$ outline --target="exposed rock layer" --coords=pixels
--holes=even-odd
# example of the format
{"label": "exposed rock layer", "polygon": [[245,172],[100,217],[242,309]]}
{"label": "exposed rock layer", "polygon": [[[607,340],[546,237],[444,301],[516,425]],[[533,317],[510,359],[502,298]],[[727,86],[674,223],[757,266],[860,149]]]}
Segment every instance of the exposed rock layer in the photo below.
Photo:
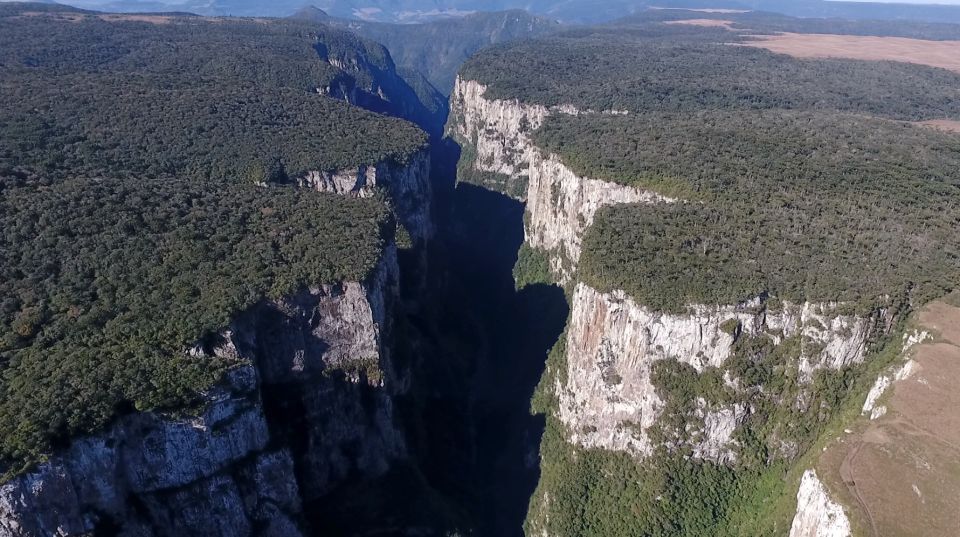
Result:
{"label": "exposed rock layer", "polygon": [[[775,312],[765,307],[759,299],[737,306],[692,306],[686,314],[670,314],[654,311],[636,302],[621,291],[602,293],[580,282],[574,292],[566,343],[566,369],[557,388],[559,403],[558,416],[570,431],[571,441],[582,446],[627,451],[637,455],[648,455],[652,448],[646,432],[660,416],[663,405],[651,380],[652,365],[658,360],[675,360],[689,364],[699,372],[710,366],[721,368],[731,355],[736,337],[766,337],[778,345],[789,338],[800,337],[800,353],[797,364],[801,376],[810,376],[815,370],[823,368],[839,369],[862,362],[865,358],[868,341],[878,331],[886,330],[885,319],[837,314],[837,304],[783,303]],[[704,409],[704,428],[696,451],[712,459],[729,459],[728,447],[733,430],[746,413],[742,408]]]}
{"label": "exposed rock layer", "polygon": [[849,537],[851,533],[850,523],[841,506],[831,499],[825,487],[820,481],[814,471],[808,470],[803,476],[797,496],[798,507],[796,516],[793,521],[789,537]]}
{"label": "exposed rock layer", "polygon": [[516,100],[490,100],[485,98],[486,87],[475,81],[458,79],[451,97],[451,121],[448,129],[453,136],[475,153],[473,165],[477,171],[497,174],[527,183],[525,230],[527,244],[548,253],[553,273],[564,283],[570,281],[579,259],[583,234],[592,222],[597,211],[604,206],[621,203],[651,203],[657,201],[673,201],[654,193],[614,183],[579,176],[564,164],[558,156],[545,153],[534,145],[530,136],[550,114],[566,114],[571,115],[620,112],[582,111],[570,106],[547,107],[522,103]]}
{"label": "exposed rock layer", "polygon": [[410,157],[408,162],[401,164],[388,159],[375,164],[340,170],[322,171],[311,171],[296,180],[299,185],[324,192],[365,197],[373,196],[378,190],[385,192],[390,199],[398,218],[416,242],[430,239],[434,234],[430,203],[424,201],[432,198],[430,181],[430,159],[428,151],[421,151]]}

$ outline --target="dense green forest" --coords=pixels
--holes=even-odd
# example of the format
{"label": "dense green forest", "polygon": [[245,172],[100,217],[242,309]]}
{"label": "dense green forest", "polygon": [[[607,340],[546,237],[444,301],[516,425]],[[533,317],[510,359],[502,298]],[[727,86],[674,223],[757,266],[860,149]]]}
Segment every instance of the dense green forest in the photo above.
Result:
{"label": "dense green forest", "polygon": [[488,84],[487,98],[513,98],[546,105],[574,104],[582,109],[677,112],[719,108],[748,109],[807,109],[830,110],[905,120],[960,118],[960,74],[938,69],[901,63],[846,60],[810,61],[790,58],[763,50],[735,46],[743,37],[722,29],[708,29],[651,23],[621,27],[572,30],[555,37],[495,46],[478,53],[465,64],[460,75]]}
{"label": "dense green forest", "polygon": [[0,233],[0,463],[11,472],[40,459],[73,436],[100,428],[121,412],[188,405],[232,364],[187,356],[188,345],[226,325],[234,314],[261,299],[287,294],[309,284],[363,279],[373,270],[396,227],[386,198],[352,199],[284,186],[284,180],[304,171],[403,160],[426,145],[426,134],[407,122],[373,114],[318,93],[317,88],[346,75],[323,60],[323,53],[378,61],[357,37],[334,30],[320,31],[290,23],[176,17],[150,23],[56,9],[52,15],[23,15],[36,6],[0,6]]}
{"label": "dense green forest", "polygon": [[942,295],[960,282],[960,242],[955,233],[960,217],[960,137],[898,122],[838,114],[766,110],[760,111],[641,114],[627,117],[551,118],[535,135],[540,146],[559,155],[579,174],[657,191],[687,202],[641,206],[619,205],[601,210],[585,237],[580,266],[581,278],[600,289],[625,289],[641,302],[660,310],[682,311],[690,303],[723,304],[740,302],[765,293],[787,300],[863,302],[867,309],[882,296],[895,295],[919,304]]}
{"label": "dense green forest", "polygon": [[290,88],[260,86],[241,81],[235,83],[205,82],[182,87],[164,87],[165,75],[71,73],[66,75],[28,73],[0,81],[6,99],[0,105],[0,124],[4,133],[0,143],[0,166],[26,161],[41,167],[47,180],[56,176],[107,173],[129,176],[184,174],[198,178],[243,179],[265,159],[280,159],[288,176],[297,177],[307,171],[339,169],[391,159],[399,162],[425,147],[427,136],[413,125],[360,110],[341,101]]}
{"label": "dense green forest", "polygon": [[443,120],[434,101],[439,94],[412,87],[397,72],[389,52],[381,45],[348,31],[302,21],[275,19],[212,19],[174,14],[129,15],[63,11],[38,4],[8,4],[0,7],[0,67],[21,73],[39,69],[58,75],[73,73],[112,73],[136,76],[161,76],[161,87],[186,87],[203,84],[229,85],[241,83],[272,88],[288,88],[310,92],[329,90],[353,98],[352,103],[412,121],[426,128]]}
{"label": "dense green forest", "polygon": [[0,217],[0,298],[0,459],[34,460],[71,435],[101,427],[125,404],[142,410],[188,403],[226,364],[185,357],[185,349],[200,337],[227,324],[232,314],[266,296],[279,296],[311,283],[362,279],[373,268],[391,228],[389,214],[381,201],[343,198],[288,187],[262,188],[238,182],[203,182],[192,178],[124,179],[67,179],[50,186],[14,174],[4,173]]}

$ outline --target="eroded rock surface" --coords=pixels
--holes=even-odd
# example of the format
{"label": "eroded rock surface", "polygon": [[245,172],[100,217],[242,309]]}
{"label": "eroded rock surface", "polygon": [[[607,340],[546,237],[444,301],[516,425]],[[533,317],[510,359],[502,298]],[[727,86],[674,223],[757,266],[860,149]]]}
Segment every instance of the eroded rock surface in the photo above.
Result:
{"label": "eroded rock surface", "polygon": [[[837,314],[837,304],[784,303],[775,311],[765,308],[759,299],[739,305],[717,306],[692,306],[683,315],[658,312],[637,303],[622,291],[603,293],[581,282],[574,292],[567,334],[565,380],[556,387],[559,401],[559,417],[569,430],[571,441],[582,446],[625,451],[641,456],[649,454],[652,448],[647,433],[660,416],[663,406],[651,378],[653,364],[660,360],[676,360],[690,365],[700,373],[708,367],[722,368],[731,355],[736,337],[766,337],[778,346],[789,338],[801,338],[800,353],[796,365],[801,375],[807,377],[820,368],[838,369],[863,362],[869,338],[886,326],[881,318]],[[746,414],[744,408],[709,409],[700,417],[706,420],[695,452],[716,460],[733,458],[729,448],[733,430]]]}

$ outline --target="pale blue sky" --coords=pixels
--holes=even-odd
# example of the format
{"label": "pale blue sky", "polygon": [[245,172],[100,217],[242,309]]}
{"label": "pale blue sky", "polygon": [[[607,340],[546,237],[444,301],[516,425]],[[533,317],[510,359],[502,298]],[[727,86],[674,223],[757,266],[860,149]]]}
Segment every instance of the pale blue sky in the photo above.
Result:
{"label": "pale blue sky", "polygon": [[960,0],[845,0],[849,1],[878,2],[891,3],[925,4],[937,4],[956,5],[960,5]]}

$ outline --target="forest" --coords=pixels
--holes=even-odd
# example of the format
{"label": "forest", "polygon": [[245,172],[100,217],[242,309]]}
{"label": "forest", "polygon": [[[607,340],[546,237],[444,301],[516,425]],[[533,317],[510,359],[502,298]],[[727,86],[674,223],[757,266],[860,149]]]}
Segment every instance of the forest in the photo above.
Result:
{"label": "forest", "polygon": [[488,86],[486,98],[514,99],[546,105],[572,104],[584,110],[595,110],[683,112],[718,108],[744,110],[759,109],[808,109],[829,110],[912,121],[946,118],[960,119],[960,104],[955,89],[960,86],[960,74],[938,69],[892,62],[871,62],[841,59],[816,61],[800,60],[762,50],[735,45],[746,38],[726,30],[651,23],[572,30],[539,40],[494,46],[473,56],[460,71],[462,77],[480,81]]}
{"label": "forest", "polygon": [[868,310],[891,297],[917,305],[943,295],[960,283],[960,244],[954,231],[960,218],[960,137],[903,123],[832,113],[763,110],[747,112],[703,112],[680,115],[647,114],[624,117],[552,118],[535,135],[541,147],[558,154],[579,174],[656,191],[683,201],[669,204],[612,206],[601,210],[585,237],[579,277],[598,289],[625,289],[640,302],[658,310],[683,311],[688,304],[732,304],[766,294],[790,301],[857,302]]}
{"label": "forest", "polygon": [[376,63],[356,37],[333,30],[318,31],[293,24],[173,17],[162,23],[118,20],[60,10],[50,16],[23,14],[25,7],[0,6],[0,247],[0,407],[0,472],[15,473],[42,459],[73,436],[102,428],[119,414],[130,411],[189,407],[233,362],[191,357],[185,352],[195,341],[227,325],[234,314],[261,300],[279,297],[309,285],[366,279],[397,229],[387,198],[340,197],[292,187],[286,180],[308,170],[328,170],[390,160],[400,162],[426,147],[427,136],[411,123],[370,113],[318,93],[317,88],[343,75],[319,54],[357,55]]}

